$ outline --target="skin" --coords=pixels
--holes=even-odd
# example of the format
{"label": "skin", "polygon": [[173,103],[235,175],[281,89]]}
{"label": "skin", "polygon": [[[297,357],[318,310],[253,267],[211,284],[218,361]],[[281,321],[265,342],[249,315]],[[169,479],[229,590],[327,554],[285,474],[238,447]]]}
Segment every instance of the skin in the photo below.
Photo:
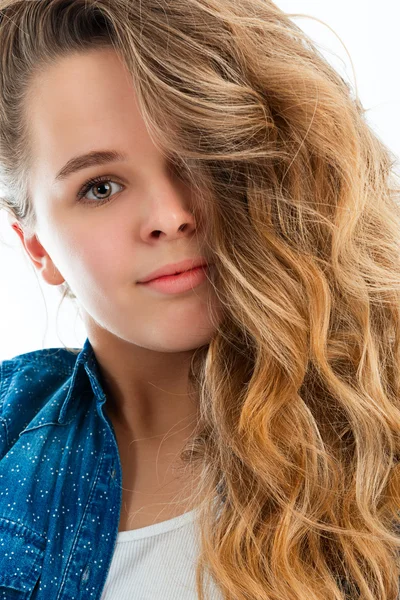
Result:
{"label": "skin", "polygon": [[[167,456],[177,453],[192,430],[198,414],[198,401],[189,395],[187,387],[189,363],[195,349],[209,342],[214,331],[208,303],[217,309],[215,292],[208,281],[186,294],[165,295],[135,283],[162,265],[201,255],[202,232],[198,231],[191,210],[192,190],[167,170],[166,160],[151,140],[137,107],[134,87],[122,62],[113,49],[102,49],[61,59],[33,80],[29,109],[30,131],[36,159],[31,176],[31,193],[37,216],[37,229],[28,237],[16,221],[12,224],[34,266],[48,285],[58,285],[67,281],[77,298],[83,320],[103,377],[107,399],[105,410],[116,428],[122,461],[129,462],[128,448],[133,439],[139,443],[137,451],[144,461]],[[128,161],[86,168],[62,182],[55,182],[55,176],[70,158],[90,150],[116,149],[128,154]],[[93,186],[85,195],[93,204],[80,204],[76,195],[88,178],[110,175],[108,194],[113,195],[110,202],[96,207],[106,192]]]}

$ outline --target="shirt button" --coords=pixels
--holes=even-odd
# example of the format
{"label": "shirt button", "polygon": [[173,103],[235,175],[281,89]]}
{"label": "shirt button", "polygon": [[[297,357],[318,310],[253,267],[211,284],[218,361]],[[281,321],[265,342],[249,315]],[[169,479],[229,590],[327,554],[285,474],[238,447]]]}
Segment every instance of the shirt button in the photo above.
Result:
{"label": "shirt button", "polygon": [[114,479],[116,474],[116,471],[114,467],[111,472],[111,478]]}

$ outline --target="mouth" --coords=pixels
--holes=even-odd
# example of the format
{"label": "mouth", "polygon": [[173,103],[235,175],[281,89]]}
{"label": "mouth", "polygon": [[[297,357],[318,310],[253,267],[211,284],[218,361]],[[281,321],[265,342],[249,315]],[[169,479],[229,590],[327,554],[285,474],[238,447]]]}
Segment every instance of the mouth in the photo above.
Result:
{"label": "mouth", "polygon": [[144,287],[166,294],[176,294],[190,291],[201,284],[207,281],[207,272],[210,265],[206,264],[190,269],[184,271],[158,277],[142,283]]}
{"label": "mouth", "polygon": [[207,260],[203,257],[198,257],[196,258],[191,258],[183,260],[178,263],[165,265],[149,274],[149,275],[136,283],[147,283],[153,280],[159,279],[166,276],[175,276],[199,267],[207,267]]}
{"label": "mouth", "polygon": [[160,279],[172,278],[173,277],[184,274],[199,268],[205,268],[208,266],[206,265],[200,265],[202,266],[191,268],[193,269],[186,269],[181,271],[177,271],[173,273],[162,275],[151,280],[149,281],[156,281]]}

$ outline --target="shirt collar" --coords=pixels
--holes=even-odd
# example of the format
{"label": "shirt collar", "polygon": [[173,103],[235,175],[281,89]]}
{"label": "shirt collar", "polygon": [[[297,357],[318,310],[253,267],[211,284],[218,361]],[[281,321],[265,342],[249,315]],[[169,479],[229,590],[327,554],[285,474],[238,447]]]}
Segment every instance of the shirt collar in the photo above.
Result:
{"label": "shirt collar", "polygon": [[71,377],[71,381],[67,395],[61,406],[58,418],[58,423],[63,424],[70,421],[75,416],[78,405],[79,398],[83,393],[92,391],[95,395],[97,404],[100,406],[107,400],[102,386],[98,363],[94,353],[93,348],[87,337],[82,348],[76,359]]}

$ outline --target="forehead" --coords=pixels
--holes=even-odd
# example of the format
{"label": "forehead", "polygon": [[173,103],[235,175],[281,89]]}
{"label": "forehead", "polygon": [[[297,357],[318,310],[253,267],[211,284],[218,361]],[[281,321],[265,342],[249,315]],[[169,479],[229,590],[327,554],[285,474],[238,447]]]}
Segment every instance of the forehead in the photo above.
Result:
{"label": "forehead", "polygon": [[37,76],[33,81],[29,97],[28,115],[29,130],[34,151],[36,177],[41,178],[41,187],[45,182],[52,183],[57,172],[71,157],[97,149],[110,147],[123,149],[135,147],[139,148],[142,154],[151,149],[152,145],[136,103],[136,97],[132,79],[121,60],[113,49],[102,49],[62,58]]}

